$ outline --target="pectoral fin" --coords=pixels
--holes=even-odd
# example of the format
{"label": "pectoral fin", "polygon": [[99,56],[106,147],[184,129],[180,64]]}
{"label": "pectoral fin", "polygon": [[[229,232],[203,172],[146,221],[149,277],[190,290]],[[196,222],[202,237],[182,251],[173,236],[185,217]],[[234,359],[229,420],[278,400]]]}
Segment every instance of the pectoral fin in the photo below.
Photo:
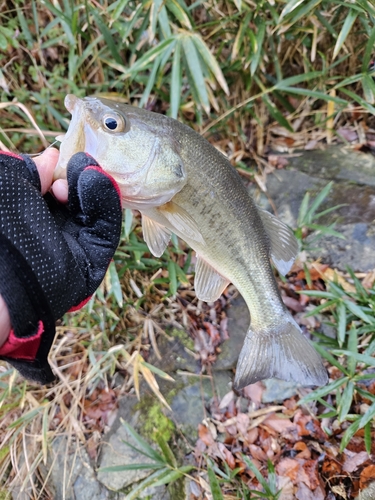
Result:
{"label": "pectoral fin", "polygon": [[204,244],[204,240],[202,235],[195,221],[183,208],[171,201],[165,204],[158,208],[158,210],[170,223],[181,235],[184,240],[184,236],[189,239],[198,242],[196,243]]}
{"label": "pectoral fin", "polygon": [[159,257],[163,254],[170,240],[171,236],[171,231],[165,227],[158,223],[154,221],[142,213],[142,223],[143,237],[151,252],[154,256]]}
{"label": "pectoral fin", "polygon": [[197,263],[196,261],[194,288],[198,299],[208,302],[213,302],[219,298],[229,283],[229,281],[218,273],[215,269],[198,255],[197,256]]}
{"label": "pectoral fin", "polygon": [[270,249],[272,262],[280,273],[280,274],[285,275],[289,272],[298,253],[298,242],[290,228],[276,217],[270,213],[262,209],[259,209],[259,213],[261,217],[264,227],[269,237],[271,247]]}

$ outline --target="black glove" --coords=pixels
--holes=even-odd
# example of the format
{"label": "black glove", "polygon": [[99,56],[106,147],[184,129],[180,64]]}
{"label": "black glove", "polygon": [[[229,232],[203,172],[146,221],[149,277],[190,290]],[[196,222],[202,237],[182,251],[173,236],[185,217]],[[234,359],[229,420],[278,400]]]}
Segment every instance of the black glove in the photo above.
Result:
{"label": "black glove", "polygon": [[13,365],[27,378],[43,383],[49,383],[55,378],[46,359],[55,336],[55,321],[69,310],[77,309],[87,301],[101,282],[118,245],[121,231],[122,214],[120,192],[114,180],[100,168],[92,158],[84,153],[74,155],[68,165],[67,174],[69,189],[68,206],[61,205],[49,194],[42,198],[40,180],[35,163],[26,156],[3,153],[0,157],[0,292],[8,308],[12,326],[11,334],[0,350],[0,357]]}

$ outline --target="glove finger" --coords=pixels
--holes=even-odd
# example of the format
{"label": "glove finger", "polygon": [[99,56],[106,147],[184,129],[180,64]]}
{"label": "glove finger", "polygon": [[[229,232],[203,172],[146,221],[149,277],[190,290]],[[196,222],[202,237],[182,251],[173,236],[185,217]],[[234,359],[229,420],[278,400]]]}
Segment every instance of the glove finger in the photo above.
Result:
{"label": "glove finger", "polygon": [[91,264],[89,268],[91,293],[97,288],[102,280],[109,264],[119,243],[122,221],[122,211],[120,191],[114,179],[99,167],[89,166],[80,175],[77,185],[78,195],[80,200],[81,212],[80,221],[85,225],[80,232],[78,242],[85,252],[88,259]]}
{"label": "glove finger", "polygon": [[78,188],[77,184],[81,174],[89,165],[98,166],[98,164],[91,156],[84,152],[80,152],[72,156],[68,163],[67,168],[67,179],[69,188],[68,199],[68,203],[70,210],[74,213],[78,213],[80,210],[80,202],[78,194]]}
{"label": "glove finger", "polygon": [[41,185],[39,176],[37,168],[33,160],[29,157],[25,155],[19,155],[14,153],[8,152],[0,152],[0,168],[6,170],[10,170],[14,174],[18,176],[23,178],[29,182],[40,191],[41,189]]}

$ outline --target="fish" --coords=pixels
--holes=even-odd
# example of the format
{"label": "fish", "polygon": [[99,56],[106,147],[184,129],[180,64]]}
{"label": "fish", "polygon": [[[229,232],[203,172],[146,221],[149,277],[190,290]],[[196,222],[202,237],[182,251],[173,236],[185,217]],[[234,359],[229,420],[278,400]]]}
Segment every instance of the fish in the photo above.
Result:
{"label": "fish", "polygon": [[65,105],[72,118],[65,136],[61,138],[60,154],[54,178],[65,178],[68,159],[79,150],[89,153],[118,183],[124,207],[139,210],[142,217],[143,237],[153,255],[159,257],[163,254],[173,233],[185,241],[196,253],[194,287],[197,298],[211,303],[219,298],[229,283],[233,283],[246,302],[250,312],[250,325],[240,352],[235,374],[234,387],[238,389],[267,378],[277,378],[298,383],[304,386],[321,386],[328,382],[327,372],[318,353],[303,333],[282,301],[271,262],[282,276],[288,273],[298,253],[298,243],[292,230],[272,214],[258,207],[248,192],[238,173],[226,157],[197,132],[175,119],[126,104],[96,96],[80,98],[70,94],[65,97]]}

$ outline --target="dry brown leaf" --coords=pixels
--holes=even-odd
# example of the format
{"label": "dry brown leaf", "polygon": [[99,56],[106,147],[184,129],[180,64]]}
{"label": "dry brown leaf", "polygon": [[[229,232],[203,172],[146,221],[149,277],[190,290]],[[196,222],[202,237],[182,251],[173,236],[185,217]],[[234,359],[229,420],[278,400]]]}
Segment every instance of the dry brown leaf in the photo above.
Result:
{"label": "dry brown leaf", "polygon": [[278,475],[277,480],[278,489],[281,489],[281,493],[279,497],[278,496],[278,500],[295,500],[294,491],[294,487],[292,482],[290,478],[285,476],[279,476]]}
{"label": "dry brown leaf", "polygon": [[270,415],[262,424],[273,430],[280,433],[289,432],[295,430],[296,430],[296,424],[292,422],[291,422],[289,418],[281,417],[277,414],[273,414],[275,415]]}
{"label": "dry brown leaf", "polygon": [[324,500],[325,496],[320,486],[314,491],[312,491],[302,482],[300,483],[299,483],[297,492],[296,492],[295,496],[297,500]]}
{"label": "dry brown leaf", "polygon": [[365,467],[361,473],[360,478],[360,488],[361,490],[366,488],[370,485],[369,484],[375,481],[375,465],[370,465],[366,467]]}
{"label": "dry brown leaf", "polygon": [[298,473],[300,466],[300,462],[299,464],[298,460],[291,458],[287,457],[280,460],[280,461],[276,466],[276,470],[278,475],[288,477],[295,484],[298,478]]}
{"label": "dry brown leaf", "polygon": [[296,458],[303,459],[310,459],[311,457],[311,452],[309,448],[307,446],[305,442],[301,441],[300,441],[296,443],[295,444],[293,448],[293,449],[299,451],[299,452],[296,456]]}
{"label": "dry brown leaf", "polygon": [[308,482],[305,481],[307,485],[311,490],[315,490],[319,485],[318,468],[318,464],[317,460],[314,460],[310,459],[303,462],[302,467],[308,479]]}
{"label": "dry brown leaf", "polygon": [[221,458],[228,464],[231,469],[234,469],[236,465],[236,461],[235,458],[232,453],[228,450],[224,444],[219,442],[218,445],[218,450],[221,455]]}
{"label": "dry brown leaf", "polygon": [[[345,458],[345,461],[343,465],[343,470],[349,473],[353,472],[361,465],[369,459],[369,455],[364,451],[357,453],[350,453],[350,455]],[[348,454],[348,451],[345,452]]]}
{"label": "dry brown leaf", "polygon": [[340,271],[327,267],[316,262],[311,265],[320,273],[320,275],[323,279],[327,281],[331,281],[337,283],[347,292],[356,292],[356,288],[343,277]]}
{"label": "dry brown leaf", "polygon": [[249,426],[250,420],[249,416],[247,414],[243,413],[238,413],[237,415],[236,422],[236,426],[238,431],[240,435],[245,435]]}
{"label": "dry brown leaf", "polygon": [[215,442],[210,430],[208,427],[202,424],[198,424],[198,433],[199,437],[203,443],[207,446],[212,446]]}
{"label": "dry brown leaf", "polygon": [[249,447],[250,452],[252,457],[262,462],[267,462],[268,458],[267,454],[265,453],[263,449],[258,446],[254,444],[250,444]]}
{"label": "dry brown leaf", "polygon": [[256,383],[248,385],[243,389],[244,395],[244,396],[252,401],[258,408],[260,404],[261,404],[263,392],[264,392],[265,388],[262,382],[256,382]]}
{"label": "dry brown leaf", "polygon": [[234,398],[234,393],[232,390],[225,394],[224,396],[221,400],[219,405],[219,409],[221,409],[226,408],[229,404]]}
{"label": "dry brown leaf", "polygon": [[362,285],[367,289],[371,289],[373,287],[375,280],[375,270],[373,270],[366,274],[362,281]]}

